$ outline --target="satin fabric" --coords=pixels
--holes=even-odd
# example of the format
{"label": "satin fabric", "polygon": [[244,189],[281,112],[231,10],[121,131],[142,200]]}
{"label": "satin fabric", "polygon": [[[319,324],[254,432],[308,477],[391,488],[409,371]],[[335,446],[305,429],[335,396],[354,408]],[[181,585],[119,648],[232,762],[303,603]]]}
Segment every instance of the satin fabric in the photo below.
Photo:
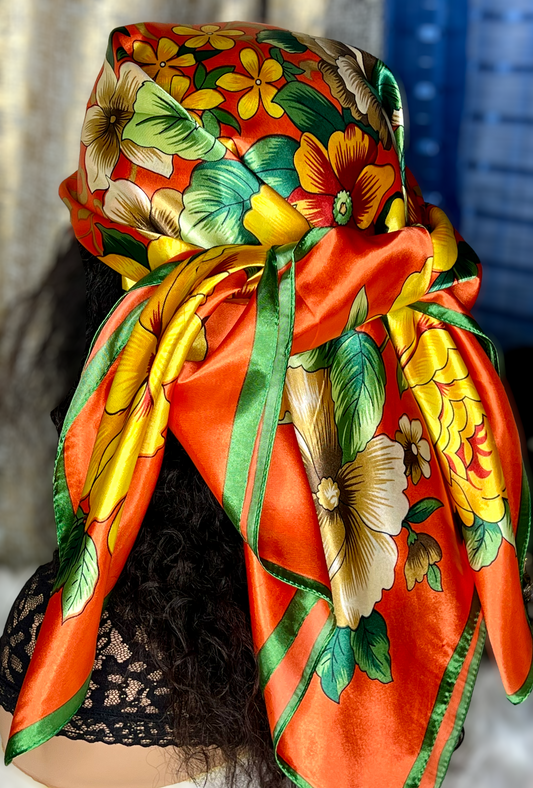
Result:
{"label": "satin fabric", "polygon": [[488,629],[506,692],[514,703],[525,699],[533,685],[531,632],[520,587],[529,529],[529,498],[513,416],[497,373],[495,352],[469,314],[479,286],[479,261],[439,208],[426,204],[403,162],[402,107],[395,78],[379,60],[351,46],[273,28],[236,22],[201,26],[142,24],[113,30],[104,65],[89,101],[83,129],[79,170],[60,186],[78,239],[95,255],[122,274],[126,292],[96,336],[60,439],[54,486],[61,567],[14,716],[6,761],[52,737],[81,705],[92,668],[100,611],[124,565],[156,483],[168,428],[177,436],[244,538],[254,640],[276,757],[281,768],[300,787],[440,786],[461,729]]}

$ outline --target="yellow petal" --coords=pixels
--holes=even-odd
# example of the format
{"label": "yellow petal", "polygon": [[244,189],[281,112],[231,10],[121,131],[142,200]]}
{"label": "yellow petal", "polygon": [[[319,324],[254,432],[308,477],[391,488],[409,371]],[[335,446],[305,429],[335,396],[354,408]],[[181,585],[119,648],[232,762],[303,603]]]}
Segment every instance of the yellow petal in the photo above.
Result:
{"label": "yellow petal", "polygon": [[259,92],[259,87],[255,86],[242,96],[238,103],[238,110],[240,117],[244,120],[248,120],[256,114],[259,104],[260,93]]}
{"label": "yellow petal", "polygon": [[201,47],[205,45],[209,39],[208,35],[197,35],[192,38],[188,39],[186,43],[188,47],[193,48],[197,48]]}
{"label": "yellow petal", "polygon": [[239,74],[225,74],[217,80],[217,86],[230,91],[235,92],[256,86],[254,80],[249,77]]}
{"label": "yellow petal", "polygon": [[234,47],[235,41],[231,38],[222,34],[215,34],[211,36],[210,41],[211,45],[216,49],[221,50],[228,50]]}
{"label": "yellow petal", "polygon": [[177,35],[183,36],[190,35],[197,35],[199,31],[193,27],[187,26],[176,26],[171,29]]}
{"label": "yellow petal", "polygon": [[434,271],[447,271],[454,265],[457,259],[458,251],[453,227],[446,215],[442,210],[435,206],[431,206],[428,213],[431,230],[431,239],[433,244],[434,254]]}
{"label": "yellow petal", "polygon": [[382,198],[395,181],[395,170],[390,164],[381,166],[373,165],[366,166],[357,180],[352,196],[354,213],[358,227],[362,229],[368,228],[374,219]]}
{"label": "yellow petal", "polygon": [[194,65],[196,61],[193,54],[189,53],[190,54],[183,55],[177,58],[172,64],[174,66],[186,67]]}
{"label": "yellow petal", "polygon": [[146,276],[149,272],[146,268],[136,261],[123,255],[110,254],[105,256],[100,256],[99,259],[112,269],[116,271],[133,283],[135,283]]}
{"label": "yellow petal", "polygon": [[403,284],[401,292],[394,302],[391,308],[391,312],[414,303],[427,293],[430,284],[433,267],[433,258],[428,258],[420,272],[415,272],[409,275]]}
{"label": "yellow petal", "polygon": [[190,79],[183,75],[177,75],[172,78],[170,90],[170,93],[176,101],[181,102],[190,84]]}
{"label": "yellow petal", "polygon": [[239,157],[238,149],[233,139],[229,137],[219,137],[219,141],[229,150],[237,157]]}
{"label": "yellow petal", "polygon": [[199,247],[186,243],[180,239],[171,238],[166,236],[162,236],[152,241],[151,241],[148,247],[148,260],[151,270],[152,270],[166,263],[175,257],[185,252],[189,251],[193,253],[199,249]]}
{"label": "yellow petal", "polygon": [[153,65],[157,59],[156,54],[152,47],[147,42],[135,41],[133,45],[133,57],[136,62],[148,65]]}
{"label": "yellow petal", "polygon": [[202,89],[185,98],[181,105],[187,109],[207,110],[216,107],[224,101],[224,97],[217,91],[213,89]]}
{"label": "yellow petal", "polygon": [[406,215],[405,204],[402,198],[397,198],[393,200],[386,218],[385,223],[389,232],[394,232],[406,226]]}
{"label": "yellow petal", "polygon": [[302,136],[300,146],[294,156],[294,163],[299,176],[302,189],[313,194],[335,193],[332,189],[336,190],[337,185],[331,175],[331,167],[326,149],[318,139],[306,131]]}
{"label": "yellow petal", "polygon": [[246,48],[241,51],[240,56],[241,63],[255,81],[259,75],[259,65],[258,56],[254,49]]}
{"label": "yellow petal", "polygon": [[210,35],[220,30],[220,26],[218,25],[214,25],[209,24],[201,26],[201,31]]}
{"label": "yellow petal", "polygon": [[273,85],[263,84],[260,88],[260,93],[263,104],[268,114],[273,117],[278,118],[284,114],[284,109],[278,104],[272,102],[278,90]]}
{"label": "yellow petal", "polygon": [[251,208],[245,215],[243,221],[245,228],[254,234],[262,244],[269,247],[275,244],[280,245],[292,242],[297,242],[310,228],[306,219],[273,189],[264,183],[259,192],[251,197]]}
{"label": "yellow petal", "polygon": [[203,361],[207,354],[208,347],[207,343],[205,326],[202,326],[188,352],[186,359],[188,361]]}
{"label": "yellow petal", "polygon": [[261,67],[259,78],[263,82],[268,82],[266,83],[274,82],[280,79],[283,73],[282,65],[272,58],[268,58]]}
{"label": "yellow petal", "polygon": [[369,136],[354,125],[350,125],[344,132],[338,131],[333,133],[328,140],[328,154],[334,173],[347,191],[352,191],[358,175],[375,157],[375,145]]}
{"label": "yellow petal", "polygon": [[165,62],[172,59],[176,56],[179,48],[177,43],[168,38],[164,37],[159,40],[157,51],[157,59],[158,63]]}

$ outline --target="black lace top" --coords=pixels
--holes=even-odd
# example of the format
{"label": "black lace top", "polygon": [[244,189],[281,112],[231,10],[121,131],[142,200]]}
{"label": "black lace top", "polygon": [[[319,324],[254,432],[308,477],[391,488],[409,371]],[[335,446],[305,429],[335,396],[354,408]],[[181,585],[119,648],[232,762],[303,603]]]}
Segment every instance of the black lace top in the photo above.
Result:
{"label": "black lace top", "polygon": [[[166,701],[170,690],[161,685],[162,676],[146,648],[142,630],[137,629],[133,640],[128,636],[113,608],[112,595],[100,623],[94,667],[88,691],[83,704],[71,720],[58,734],[73,739],[81,739],[91,742],[119,743],[124,745],[161,746],[175,745]],[[22,589],[13,605],[0,641],[0,705],[12,714],[30,660],[44,615],[57,570],[54,560],[38,568]]]}

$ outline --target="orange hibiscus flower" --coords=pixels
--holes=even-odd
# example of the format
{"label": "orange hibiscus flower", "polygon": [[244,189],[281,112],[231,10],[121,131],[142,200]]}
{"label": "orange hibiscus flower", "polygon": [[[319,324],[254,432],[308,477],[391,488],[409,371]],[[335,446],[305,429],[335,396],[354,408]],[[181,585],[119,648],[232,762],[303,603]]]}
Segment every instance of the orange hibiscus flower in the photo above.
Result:
{"label": "orange hibiscus flower", "polygon": [[330,136],[327,149],[316,137],[309,133],[304,133],[294,159],[301,186],[294,191],[288,200],[315,226],[356,225],[362,229],[368,228],[373,222],[382,199],[394,182],[395,176],[394,168],[388,164],[379,166],[375,164],[378,148],[375,140],[351,123],[344,132],[336,131]]}

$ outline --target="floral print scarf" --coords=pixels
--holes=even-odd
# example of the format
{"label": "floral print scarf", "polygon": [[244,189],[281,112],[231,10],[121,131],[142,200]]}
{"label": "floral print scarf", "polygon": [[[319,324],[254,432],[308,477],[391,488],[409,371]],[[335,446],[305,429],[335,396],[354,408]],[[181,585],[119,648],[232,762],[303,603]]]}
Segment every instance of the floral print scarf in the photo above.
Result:
{"label": "floral print scarf", "polygon": [[529,528],[529,499],[512,412],[495,368],[496,355],[469,313],[479,288],[480,262],[440,209],[426,204],[404,164],[402,107],[397,83],[384,64],[369,54],[337,42],[248,23],[190,26],[146,23],[114,29],[83,123],[79,169],[59,189],[79,240],[93,254],[122,275],[125,292],[96,335],[61,435],[55,472],[54,495],[61,565],[14,716],[6,760],[37,746],[58,732],[81,705],[90,679],[101,610],[126,561],[156,483],[169,427],[177,436],[244,538],[255,649],[278,764],[300,788],[440,786],[467,710],[487,629],[508,697],[516,704],[527,696],[533,684],[531,633],[520,586]]}

